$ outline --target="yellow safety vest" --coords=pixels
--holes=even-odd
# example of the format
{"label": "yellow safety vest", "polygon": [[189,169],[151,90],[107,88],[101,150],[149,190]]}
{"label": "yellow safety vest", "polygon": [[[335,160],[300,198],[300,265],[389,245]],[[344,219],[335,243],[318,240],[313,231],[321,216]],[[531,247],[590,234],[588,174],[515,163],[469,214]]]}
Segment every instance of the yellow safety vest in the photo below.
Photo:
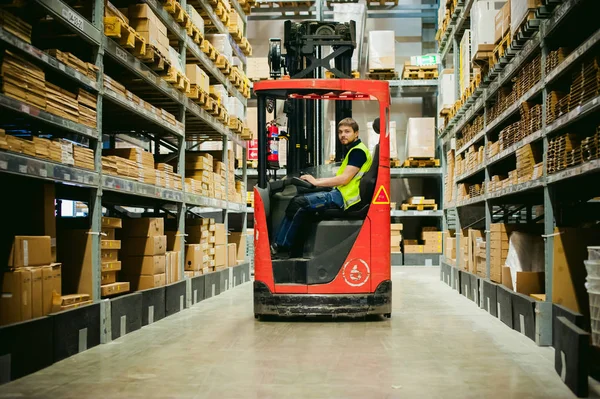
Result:
{"label": "yellow safety vest", "polygon": [[350,153],[353,151],[363,151],[366,156],[366,161],[362,166],[359,171],[348,184],[335,187],[341,192],[344,202],[344,210],[361,201],[360,194],[360,181],[364,174],[369,170],[372,163],[372,157],[367,147],[362,142],[350,149],[343,161],[341,166],[336,175],[338,176],[343,173],[348,163]]}

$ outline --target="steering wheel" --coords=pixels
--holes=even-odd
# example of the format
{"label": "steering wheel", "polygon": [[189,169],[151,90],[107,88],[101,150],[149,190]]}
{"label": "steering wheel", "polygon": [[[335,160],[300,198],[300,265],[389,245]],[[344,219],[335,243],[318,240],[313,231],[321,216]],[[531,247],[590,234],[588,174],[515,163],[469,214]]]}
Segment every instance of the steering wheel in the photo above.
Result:
{"label": "steering wheel", "polygon": [[307,181],[304,180],[297,177],[293,177],[291,180],[291,183],[296,186],[308,189],[313,189],[317,187]]}

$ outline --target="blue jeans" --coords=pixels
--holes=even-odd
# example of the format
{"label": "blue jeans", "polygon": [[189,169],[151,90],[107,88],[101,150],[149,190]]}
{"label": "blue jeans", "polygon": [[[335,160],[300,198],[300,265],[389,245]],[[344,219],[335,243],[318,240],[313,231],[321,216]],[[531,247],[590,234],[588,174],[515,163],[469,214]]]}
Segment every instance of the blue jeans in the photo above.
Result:
{"label": "blue jeans", "polygon": [[329,192],[319,192],[306,194],[295,197],[293,201],[301,204],[292,216],[287,214],[292,203],[288,206],[288,210],[279,228],[275,241],[278,247],[285,248],[290,248],[292,245],[297,232],[302,223],[303,215],[310,213],[315,213],[322,210],[329,209],[340,209],[344,207],[344,203],[343,198],[339,190],[334,189]]}

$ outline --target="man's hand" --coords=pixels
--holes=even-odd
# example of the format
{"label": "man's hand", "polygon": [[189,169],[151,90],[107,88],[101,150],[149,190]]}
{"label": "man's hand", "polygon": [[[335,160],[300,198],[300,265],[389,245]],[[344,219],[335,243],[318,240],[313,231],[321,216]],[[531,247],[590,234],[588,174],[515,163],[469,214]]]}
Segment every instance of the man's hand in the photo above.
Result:
{"label": "man's hand", "polygon": [[301,179],[306,181],[310,183],[315,186],[317,186],[317,179],[315,179],[312,175],[306,174],[299,177],[301,178]]}

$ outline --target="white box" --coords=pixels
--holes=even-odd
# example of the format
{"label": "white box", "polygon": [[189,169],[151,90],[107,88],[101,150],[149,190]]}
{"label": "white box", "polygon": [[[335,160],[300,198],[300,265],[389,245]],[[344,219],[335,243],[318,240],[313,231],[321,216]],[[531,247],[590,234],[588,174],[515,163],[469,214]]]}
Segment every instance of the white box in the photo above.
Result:
{"label": "white box", "polygon": [[231,44],[229,41],[229,34],[211,34],[205,36],[220,54],[223,55],[231,62],[233,61],[232,56],[232,52],[233,52]]}
{"label": "white box", "polygon": [[455,82],[454,69],[445,69],[441,71],[440,82],[440,92],[438,97],[439,101],[439,109],[448,108],[452,108],[456,101],[455,88]]}
{"label": "white box", "polygon": [[503,0],[498,1],[486,0],[474,2],[471,11],[471,57],[474,58],[478,50],[489,52],[493,51],[495,43],[495,17],[505,3]]}
{"label": "white box", "polygon": [[[333,20],[336,22],[341,22],[343,23],[351,21],[355,21],[355,38],[363,38],[366,21],[366,8],[364,3],[333,3]],[[357,48],[354,50],[351,61],[352,67],[352,71],[357,71],[360,69],[358,56],[361,52],[363,40],[357,40]]]}
{"label": "white box", "polygon": [[192,5],[187,5],[187,11],[190,16],[191,19],[193,24],[199,29],[203,36],[204,34],[204,20]]}
{"label": "white box", "polygon": [[[390,139],[390,159],[398,159],[398,150],[396,136],[396,121],[390,121],[388,130]],[[374,154],[374,148],[379,142],[380,135],[374,131],[373,126],[373,122],[367,122],[368,137],[368,141],[367,145],[372,155]]]}
{"label": "white box", "polygon": [[407,126],[406,141],[406,159],[411,158],[434,158],[436,149],[435,144],[435,118],[409,118]]}
{"label": "white box", "polygon": [[460,79],[460,90],[461,96],[465,90],[469,87],[470,83],[471,74],[470,37],[471,31],[467,29],[464,34],[461,40],[460,45],[460,69],[459,73]]}
{"label": "white box", "polygon": [[512,0],[510,3],[510,21],[511,37],[514,37],[517,30],[524,22],[529,11],[534,9],[541,5],[541,0]]}
{"label": "white box", "polygon": [[445,20],[446,6],[445,1],[440,1],[440,5],[438,9],[438,25],[440,28],[443,24],[444,18]]}
{"label": "white box", "polygon": [[268,79],[270,76],[270,70],[267,57],[253,57],[251,58],[247,58],[247,72],[246,74],[249,79],[255,80],[259,80]]}
{"label": "white box", "polygon": [[370,31],[369,33],[368,70],[395,69],[396,60],[395,59],[395,40],[394,31]]}

